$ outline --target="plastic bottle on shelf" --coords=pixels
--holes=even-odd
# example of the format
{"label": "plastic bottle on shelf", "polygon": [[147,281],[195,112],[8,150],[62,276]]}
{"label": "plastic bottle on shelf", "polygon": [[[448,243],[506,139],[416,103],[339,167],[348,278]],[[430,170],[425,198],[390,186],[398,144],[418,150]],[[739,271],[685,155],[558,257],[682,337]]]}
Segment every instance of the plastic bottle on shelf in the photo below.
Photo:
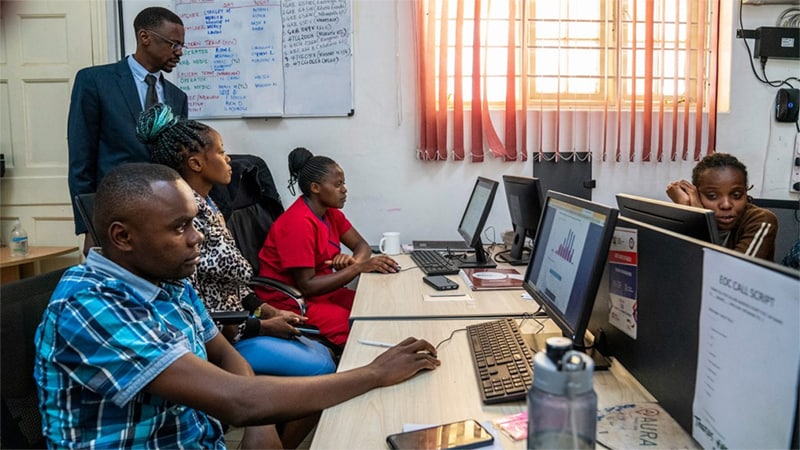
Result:
{"label": "plastic bottle on shelf", "polygon": [[19,257],[27,255],[29,250],[28,245],[28,237],[27,232],[23,229],[19,220],[16,220],[13,225],[10,238],[10,243],[13,256]]}

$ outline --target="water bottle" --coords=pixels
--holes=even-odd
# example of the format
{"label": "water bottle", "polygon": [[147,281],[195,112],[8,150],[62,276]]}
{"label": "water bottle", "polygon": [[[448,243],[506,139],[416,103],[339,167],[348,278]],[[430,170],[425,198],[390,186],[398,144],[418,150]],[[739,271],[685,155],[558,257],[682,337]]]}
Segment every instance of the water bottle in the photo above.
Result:
{"label": "water bottle", "polygon": [[22,257],[28,254],[28,237],[27,232],[23,229],[19,220],[16,220],[13,225],[10,241],[11,244],[12,256]]}
{"label": "water bottle", "polygon": [[572,350],[572,343],[568,338],[554,337],[546,340],[546,351],[540,351],[534,357],[534,383],[528,394],[528,449],[594,449],[596,438],[597,398],[593,388],[593,378],[594,364],[591,358],[584,353]]}

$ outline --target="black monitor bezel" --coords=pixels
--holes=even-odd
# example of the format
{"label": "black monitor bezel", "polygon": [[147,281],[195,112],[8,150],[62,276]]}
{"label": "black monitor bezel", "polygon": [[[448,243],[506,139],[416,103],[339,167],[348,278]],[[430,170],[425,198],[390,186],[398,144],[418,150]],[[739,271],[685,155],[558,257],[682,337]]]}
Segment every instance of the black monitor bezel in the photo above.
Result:
{"label": "black monitor bezel", "polygon": [[[522,260],[526,237],[534,238],[537,231],[545,198],[539,178],[510,175],[502,175],[503,183],[511,221],[514,228],[514,236],[511,248],[509,252],[509,260]],[[521,199],[529,201],[518,203],[523,211],[520,218],[515,217],[513,202],[511,192],[519,193]],[[526,218],[537,217],[528,224]],[[536,214],[531,214],[532,210]],[[509,189],[515,187],[517,189]]]}
{"label": "black monitor bezel", "polygon": [[[526,270],[523,287],[540,306],[551,320],[559,327],[563,336],[571,339],[576,349],[585,349],[584,339],[589,321],[594,307],[594,303],[606,263],[610,246],[614,233],[618,212],[615,208],[573,196],[553,191],[548,191],[543,207],[530,261]],[[592,268],[587,279],[586,289],[581,300],[583,305],[575,322],[570,324],[566,316],[566,311],[562,311],[535,287],[535,283],[531,281],[531,272],[540,254],[543,258],[548,239],[542,237],[544,221],[552,200],[564,202],[605,216],[604,224],[600,238],[600,246],[597,253],[590,264]]]}
{"label": "black monitor bezel", "polygon": [[623,193],[618,193],[616,198],[620,216],[637,221],[713,244],[719,244],[721,240],[715,216],[712,210],[674,203]]}
{"label": "black monitor bezel", "polygon": [[[484,253],[481,235],[493,205],[495,197],[499,184],[497,181],[482,177],[477,177],[469,198],[466,204],[457,230],[466,243],[475,250],[476,256],[479,259],[483,257]],[[479,186],[484,186],[488,188],[490,192],[486,202],[481,206],[482,210],[475,230],[464,230],[464,222],[467,217]]]}

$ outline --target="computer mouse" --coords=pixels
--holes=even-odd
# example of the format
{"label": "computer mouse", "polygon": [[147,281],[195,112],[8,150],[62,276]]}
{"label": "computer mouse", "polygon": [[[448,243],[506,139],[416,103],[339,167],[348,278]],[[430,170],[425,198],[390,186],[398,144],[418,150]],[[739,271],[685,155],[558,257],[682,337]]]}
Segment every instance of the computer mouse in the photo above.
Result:
{"label": "computer mouse", "polygon": [[376,270],[370,272],[370,273],[387,274],[392,274],[399,273],[401,269],[401,267],[400,265],[396,265],[395,267],[395,271],[393,272],[383,272]]}

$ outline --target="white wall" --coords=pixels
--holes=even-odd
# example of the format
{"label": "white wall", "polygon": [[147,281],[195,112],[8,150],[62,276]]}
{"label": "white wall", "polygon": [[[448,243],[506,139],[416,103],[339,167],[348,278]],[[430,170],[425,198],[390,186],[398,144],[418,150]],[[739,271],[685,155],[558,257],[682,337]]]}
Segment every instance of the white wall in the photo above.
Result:
{"label": "white wall", "polygon": [[[424,162],[416,160],[415,72],[410,0],[354,0],[355,116],[347,118],[213,120],[208,122],[222,133],[228,153],[257,153],[269,163],[286,207],[294,200],[285,188],[288,177],[286,156],[293,147],[302,146],[335,159],[345,170],[349,192],[345,212],[368,241],[376,243],[383,231],[401,231],[403,243],[415,238],[458,239],[456,228],[474,180],[479,175],[499,180],[502,174],[531,175],[533,170],[532,162],[500,162],[488,157],[485,163],[453,162]],[[730,21],[732,98],[730,112],[719,112],[717,150],[734,153],[747,164],[754,197],[781,198],[799,198],[789,192],[789,173],[796,130],[794,124],[777,123],[772,120],[776,89],[759,83],[751,72],[742,40],[733,38],[738,27],[737,10],[723,20]],[[688,178],[694,163],[621,163],[599,162],[596,157],[592,173],[598,184],[592,199],[614,206],[614,194],[622,191],[665,199],[664,188],[669,181],[678,178]],[[772,24],[785,6],[744,6],[744,27],[749,28]],[[488,222],[499,233],[511,226],[501,186]],[[798,75],[798,61],[769,60],[766,71],[772,80]],[[144,3],[134,2],[136,9]]]}

